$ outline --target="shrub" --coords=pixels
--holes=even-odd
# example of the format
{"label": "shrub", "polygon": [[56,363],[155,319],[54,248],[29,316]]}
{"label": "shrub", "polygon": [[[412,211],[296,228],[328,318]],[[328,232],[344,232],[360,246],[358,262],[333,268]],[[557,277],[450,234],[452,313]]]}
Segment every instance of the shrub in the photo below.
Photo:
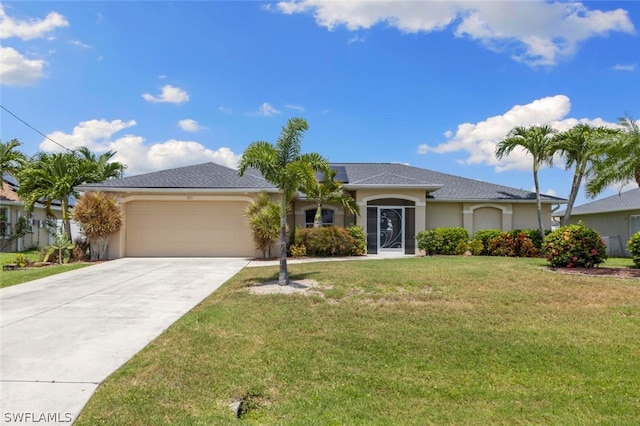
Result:
{"label": "shrub", "polygon": [[[524,233],[525,236],[531,240],[534,246],[538,251],[542,250],[544,243],[541,233],[539,229],[523,229],[521,230],[514,230],[510,231],[512,237],[517,238],[518,234]],[[551,230],[545,230],[545,235],[551,234]]]}
{"label": "shrub", "polygon": [[289,246],[289,251],[291,256],[295,258],[303,257],[306,256],[306,248],[304,244],[296,245],[298,244],[294,244]]}
{"label": "shrub", "polygon": [[98,192],[87,192],[78,199],[73,211],[73,219],[78,222],[83,233],[87,238],[89,242],[92,261],[105,259],[107,247],[111,235],[118,231],[121,227],[123,222],[121,211],[118,203],[115,197],[109,194]]}
{"label": "shrub", "polygon": [[471,252],[473,256],[478,256],[482,254],[484,249],[483,242],[477,239],[472,239],[474,240],[469,241],[468,248]]}
{"label": "shrub", "polygon": [[351,250],[351,255],[357,256],[361,256],[366,255],[367,249],[367,236],[364,230],[361,226],[354,225],[346,228],[349,233],[354,240],[354,243]]}
{"label": "shrub", "polygon": [[441,250],[442,242],[442,236],[434,230],[427,230],[425,231],[420,231],[416,236],[417,243],[417,247],[428,255],[439,254]]}
{"label": "shrub", "polygon": [[630,253],[631,251],[633,261],[636,266],[640,268],[640,232],[638,232],[632,236],[626,245]]}
{"label": "shrub", "polygon": [[482,243],[483,247],[481,254],[484,255],[489,255],[489,244],[491,240],[501,235],[502,231],[495,229],[485,229],[476,231],[474,236],[474,240],[478,240]]}
{"label": "shrub", "polygon": [[544,250],[546,258],[550,265],[556,267],[591,267],[596,266],[604,262],[607,258],[606,251],[606,246],[597,232],[585,226],[581,223],[561,227],[549,234],[545,239],[545,243]]}
{"label": "shrub", "polygon": [[274,202],[266,192],[260,192],[254,199],[245,210],[244,215],[247,219],[252,232],[254,242],[256,249],[261,251],[263,258],[271,257],[271,246],[280,238],[280,208],[278,204]]}
{"label": "shrub", "polygon": [[345,228],[332,226],[323,227],[300,229],[298,233],[299,238],[306,248],[307,254],[311,256],[343,256],[350,255],[355,244],[355,240]]}
{"label": "shrub", "polygon": [[458,255],[464,255],[469,249],[469,242],[467,241],[461,240],[457,245],[455,250],[455,254]]}
{"label": "shrub", "polygon": [[23,253],[18,253],[15,258],[14,263],[19,266],[17,267],[24,268],[30,264],[30,262],[27,258]]}
{"label": "shrub", "polygon": [[468,241],[469,237],[467,230],[461,227],[450,227],[446,228],[436,228],[432,230],[420,231],[416,237],[419,249],[425,251],[426,255],[437,254],[452,255],[456,254],[456,249],[461,241],[465,243]]}
{"label": "shrub", "polygon": [[534,245],[531,239],[527,236],[525,232],[520,232],[514,235],[512,232],[506,232],[494,238],[490,241],[488,250],[490,255],[495,256],[522,257],[537,257],[539,253],[538,249]]}

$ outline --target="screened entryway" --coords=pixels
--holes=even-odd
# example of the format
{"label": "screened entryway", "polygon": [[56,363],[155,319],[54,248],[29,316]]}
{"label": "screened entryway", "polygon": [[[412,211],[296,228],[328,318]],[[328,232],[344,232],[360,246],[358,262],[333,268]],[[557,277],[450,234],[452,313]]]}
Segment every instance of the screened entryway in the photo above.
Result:
{"label": "screened entryway", "polygon": [[412,201],[397,199],[382,199],[378,200],[370,201],[367,206],[367,251],[371,254],[399,253],[406,254],[415,254],[415,206]]}

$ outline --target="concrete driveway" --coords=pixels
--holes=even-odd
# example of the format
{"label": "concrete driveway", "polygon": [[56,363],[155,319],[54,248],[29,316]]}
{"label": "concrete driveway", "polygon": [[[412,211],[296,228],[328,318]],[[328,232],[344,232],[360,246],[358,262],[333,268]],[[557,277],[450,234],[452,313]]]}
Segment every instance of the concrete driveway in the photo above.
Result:
{"label": "concrete driveway", "polygon": [[0,290],[0,424],[71,424],[75,419],[100,383],[173,323],[248,264],[248,259],[228,258],[127,258],[107,262]]}

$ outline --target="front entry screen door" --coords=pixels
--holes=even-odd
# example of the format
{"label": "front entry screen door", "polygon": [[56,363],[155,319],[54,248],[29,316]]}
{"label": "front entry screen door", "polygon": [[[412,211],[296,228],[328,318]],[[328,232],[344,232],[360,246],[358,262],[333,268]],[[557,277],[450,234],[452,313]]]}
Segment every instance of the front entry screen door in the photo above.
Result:
{"label": "front entry screen door", "polygon": [[404,208],[387,208],[379,207],[378,211],[379,225],[379,237],[378,246],[380,252],[403,252],[403,244]]}

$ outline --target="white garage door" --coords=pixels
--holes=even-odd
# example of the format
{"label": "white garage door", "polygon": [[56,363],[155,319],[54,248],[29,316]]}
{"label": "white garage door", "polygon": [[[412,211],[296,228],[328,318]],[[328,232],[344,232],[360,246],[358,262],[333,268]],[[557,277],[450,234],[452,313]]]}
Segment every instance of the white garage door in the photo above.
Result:
{"label": "white garage door", "polygon": [[215,201],[217,202],[185,201],[133,201],[126,205],[126,255],[131,257],[142,256],[154,257],[167,256],[232,256],[252,257],[254,253],[254,246],[250,230],[242,214],[248,202]]}

